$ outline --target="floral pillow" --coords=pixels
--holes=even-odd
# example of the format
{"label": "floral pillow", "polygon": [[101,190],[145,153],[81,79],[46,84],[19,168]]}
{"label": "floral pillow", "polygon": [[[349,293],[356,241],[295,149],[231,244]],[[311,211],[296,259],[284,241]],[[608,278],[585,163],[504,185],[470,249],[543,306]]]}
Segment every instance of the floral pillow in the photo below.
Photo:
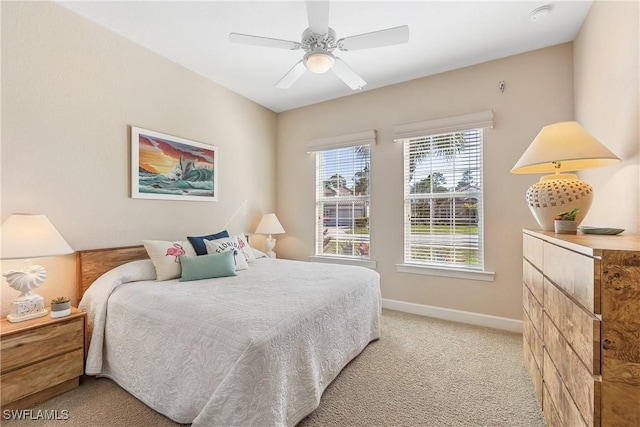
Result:
{"label": "floral pillow", "polygon": [[225,238],[213,240],[205,240],[204,242],[207,249],[207,253],[210,254],[221,253],[225,251],[230,251],[234,253],[234,262],[236,271],[248,269],[249,267],[244,254],[240,246],[236,237],[228,237],[230,238]]}
{"label": "floral pillow", "polygon": [[197,256],[191,244],[187,241],[168,241],[144,240],[143,244],[155,267],[158,281],[168,280],[181,277],[181,268],[180,257],[184,255]]}

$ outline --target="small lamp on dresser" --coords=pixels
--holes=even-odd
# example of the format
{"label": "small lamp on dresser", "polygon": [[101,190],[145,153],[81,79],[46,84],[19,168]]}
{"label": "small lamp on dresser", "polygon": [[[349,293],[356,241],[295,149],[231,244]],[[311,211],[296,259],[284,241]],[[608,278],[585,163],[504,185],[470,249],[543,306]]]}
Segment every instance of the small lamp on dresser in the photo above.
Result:
{"label": "small lamp on dresser", "polygon": [[285,231],[274,213],[270,213],[263,216],[255,231],[256,234],[269,234],[265,242],[265,246],[267,254],[270,258],[276,258],[276,254],[273,250],[276,244],[276,239],[272,238],[272,234],[281,234],[285,233]]}
{"label": "small lamp on dresser", "polygon": [[[13,214],[1,225],[1,246],[0,259],[4,260],[23,259],[63,255],[73,253],[73,250],[55,228],[45,215]],[[2,273],[11,287],[21,293],[11,304],[11,313],[6,318],[11,322],[19,322],[43,316],[49,312],[44,309],[44,298],[34,292],[46,279],[46,271],[44,267],[32,264],[28,261],[29,265],[23,270],[10,270]]]}
{"label": "small lamp on dresser", "polygon": [[578,224],[587,213],[593,200],[593,189],[589,184],[578,179],[575,171],[612,165],[621,160],[575,121],[551,124],[543,127],[513,168],[510,173],[519,174],[548,173],[530,187],[526,194],[526,200],[531,212],[543,231],[554,231],[554,217],[564,211],[578,210],[577,220]]}

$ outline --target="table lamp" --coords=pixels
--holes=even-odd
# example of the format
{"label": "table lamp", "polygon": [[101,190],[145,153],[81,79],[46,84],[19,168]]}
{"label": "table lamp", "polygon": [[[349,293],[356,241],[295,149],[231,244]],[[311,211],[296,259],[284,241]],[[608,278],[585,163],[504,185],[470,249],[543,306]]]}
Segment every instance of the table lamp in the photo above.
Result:
{"label": "table lamp", "polygon": [[[4,260],[44,257],[61,255],[73,253],[72,249],[58,232],[45,215],[13,214],[1,225],[1,249],[0,258]],[[11,313],[6,318],[11,322],[19,322],[43,316],[49,312],[44,309],[44,299],[33,291],[45,281],[46,271],[41,265],[29,265],[25,270],[10,270],[2,273],[9,285],[14,289],[21,292],[20,296],[12,302]]]}
{"label": "table lamp", "polygon": [[542,229],[548,231],[554,230],[554,217],[564,211],[570,211],[575,208],[580,209],[575,221],[579,224],[590,208],[593,198],[593,189],[589,184],[578,179],[574,173],[564,173],[586,169],[612,165],[620,161],[618,157],[587,132],[581,125],[574,121],[567,121],[544,126],[510,172],[516,174],[539,173],[554,173],[543,177],[529,188],[526,194],[526,201],[534,217]]}
{"label": "table lamp", "polygon": [[267,256],[271,258],[275,258],[277,256],[273,250],[276,244],[276,239],[272,238],[272,234],[280,234],[285,233],[285,231],[274,213],[270,213],[263,216],[255,231],[256,234],[268,234],[268,237],[265,242],[265,247],[267,252]]}

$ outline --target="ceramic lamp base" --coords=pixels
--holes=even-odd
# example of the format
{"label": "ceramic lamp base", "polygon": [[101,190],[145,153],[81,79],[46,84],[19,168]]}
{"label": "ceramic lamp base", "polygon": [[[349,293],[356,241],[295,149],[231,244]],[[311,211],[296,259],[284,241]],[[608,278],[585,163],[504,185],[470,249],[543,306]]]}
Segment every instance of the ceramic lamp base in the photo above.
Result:
{"label": "ceramic lamp base", "polygon": [[276,253],[272,250],[275,248],[276,244],[276,239],[274,239],[270,234],[269,236],[265,241],[265,245],[266,253],[269,258],[276,258]]}
{"label": "ceramic lamp base", "polygon": [[44,316],[49,313],[44,308],[44,300],[39,294],[31,294],[29,295],[22,296],[12,302],[11,307],[11,313],[7,316],[7,320],[13,323],[24,321]]}
{"label": "ceramic lamp base", "polygon": [[575,208],[580,209],[576,219],[578,225],[580,223],[590,208],[593,198],[593,190],[591,186],[585,182],[579,180],[575,174],[556,174],[542,177],[539,182],[532,185],[527,191],[526,198],[529,207],[534,217],[542,229],[546,231],[554,231],[554,220],[555,216],[564,211],[570,211]]}

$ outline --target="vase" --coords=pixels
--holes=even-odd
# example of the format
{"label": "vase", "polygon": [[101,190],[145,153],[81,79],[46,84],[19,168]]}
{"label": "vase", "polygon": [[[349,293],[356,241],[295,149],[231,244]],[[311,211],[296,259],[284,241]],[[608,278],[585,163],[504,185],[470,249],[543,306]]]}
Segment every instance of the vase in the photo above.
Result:
{"label": "vase", "polygon": [[577,226],[578,222],[575,220],[572,221],[568,220],[555,220],[554,223],[555,234],[577,234]]}
{"label": "vase", "polygon": [[71,311],[70,306],[70,301],[67,302],[59,304],[52,304],[51,307],[51,311],[50,316],[53,318],[64,317],[69,315]]}

